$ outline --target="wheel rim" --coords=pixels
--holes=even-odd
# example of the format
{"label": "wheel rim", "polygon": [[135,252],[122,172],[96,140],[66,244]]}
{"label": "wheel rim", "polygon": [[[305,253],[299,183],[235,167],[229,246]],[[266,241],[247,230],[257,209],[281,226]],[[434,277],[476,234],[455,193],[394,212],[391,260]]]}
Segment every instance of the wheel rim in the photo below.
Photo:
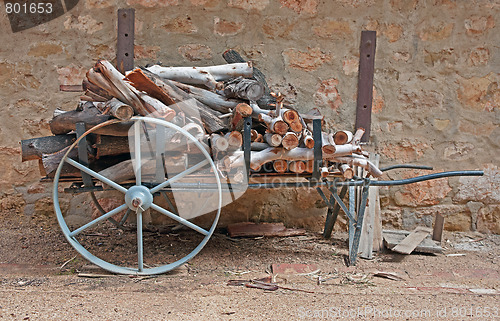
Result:
{"label": "wheel rim", "polygon": [[[141,166],[137,166],[135,185],[127,189],[119,184],[112,181],[68,157],[69,152],[76,146],[79,140],[83,138],[97,128],[89,130],[71,145],[58,167],[55,174],[53,186],[53,201],[57,219],[64,235],[69,243],[87,260],[113,273],[148,275],[164,273],[176,268],[192,259],[206,244],[216,228],[220,215],[222,203],[222,191],[220,179],[215,165],[210,155],[193,135],[176,125],[157,118],[145,117],[133,117],[135,136],[134,144],[137,164],[141,164],[140,123],[146,123],[161,126],[177,131],[192,142],[201,152],[206,159],[202,162],[151,188],[144,187],[142,179]],[[65,220],[59,204],[59,179],[65,162],[85,172],[105,184],[121,192],[124,196],[123,204],[74,230],[70,230]],[[209,229],[205,229],[177,215],[154,203],[153,195],[168,186],[172,186],[177,176],[177,181],[203,167],[208,164],[212,170],[215,180],[218,206],[212,223]],[[187,255],[173,262],[154,267],[144,268],[143,237],[143,229],[142,225],[143,213],[148,207],[203,235],[201,242]],[[82,232],[104,220],[126,209],[128,215],[132,211],[136,210],[137,220],[137,267],[120,266],[109,262],[94,255],[79,242],[76,237]]]}

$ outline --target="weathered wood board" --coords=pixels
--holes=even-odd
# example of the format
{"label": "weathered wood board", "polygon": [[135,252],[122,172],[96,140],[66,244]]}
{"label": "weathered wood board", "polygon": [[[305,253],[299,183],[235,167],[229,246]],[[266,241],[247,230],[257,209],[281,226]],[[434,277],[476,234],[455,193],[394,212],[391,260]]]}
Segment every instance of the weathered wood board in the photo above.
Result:
{"label": "weathered wood board", "polygon": [[[392,249],[403,241],[411,232],[407,231],[391,230],[383,230],[384,243],[387,248]],[[422,253],[442,253],[443,249],[439,244],[432,240],[430,233],[426,238],[425,238],[415,247],[414,251]]]}

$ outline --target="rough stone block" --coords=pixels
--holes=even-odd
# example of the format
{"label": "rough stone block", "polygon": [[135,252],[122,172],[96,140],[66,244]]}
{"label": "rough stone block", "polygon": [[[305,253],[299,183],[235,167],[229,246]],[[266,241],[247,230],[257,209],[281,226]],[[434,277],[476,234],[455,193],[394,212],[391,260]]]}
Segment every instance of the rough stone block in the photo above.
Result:
{"label": "rough stone block", "polygon": [[299,14],[304,13],[312,14],[316,14],[317,13],[318,1],[316,0],[280,0],[281,5],[288,8],[293,10],[294,11]]}
{"label": "rough stone block", "polygon": [[351,75],[356,74],[358,73],[359,65],[359,59],[346,59],[348,60],[343,60],[342,64],[343,68],[343,71],[345,75]]}
{"label": "rough stone block", "polygon": [[451,142],[446,145],[443,150],[443,159],[453,161],[463,161],[468,159],[474,156],[474,152],[475,148],[474,144],[466,142],[461,142],[457,141],[455,142]]}
{"label": "rough stone block", "polygon": [[271,39],[278,38],[284,39],[292,37],[294,32],[297,21],[288,18],[284,16],[273,16],[271,17],[266,17],[266,18],[262,27],[263,32]]}
{"label": "rough stone block", "polygon": [[134,57],[137,59],[150,59],[152,60],[157,59],[157,55],[161,48],[160,46],[149,46],[135,45],[134,48]]}
{"label": "rough stone block", "polygon": [[38,42],[40,43],[35,43],[30,49],[28,53],[29,56],[36,57],[43,57],[45,58],[51,55],[55,55],[59,54],[63,52],[63,48],[62,47],[59,43],[43,42]]}
{"label": "rough stone block", "polygon": [[477,66],[486,65],[489,61],[490,56],[490,52],[488,48],[480,47],[471,50],[469,55],[468,64],[471,66]]}
{"label": "rough stone block", "polygon": [[296,49],[288,49],[283,51],[283,55],[288,66],[295,69],[299,69],[305,71],[312,71],[317,69],[326,62],[330,61],[332,58],[332,56],[323,52],[320,48],[316,47],[317,48],[308,48],[307,51],[300,51]]}
{"label": "rough stone block", "polygon": [[229,0],[228,6],[243,9],[248,11],[253,10],[263,11],[269,4],[269,0]]}
{"label": "rough stone block", "polygon": [[475,15],[464,21],[464,25],[466,30],[466,34],[469,35],[480,35],[487,31],[487,30],[491,29],[495,27],[495,21],[493,17],[494,16],[488,15],[490,16],[479,16]]}
{"label": "rough stone block", "polygon": [[[415,207],[429,205],[438,205],[442,199],[445,198],[452,189],[449,185],[447,177],[439,179],[429,180],[413,184],[404,185],[401,191],[396,191],[395,194],[394,200],[397,205]],[[407,171],[401,176],[404,178],[408,178],[437,172],[441,171]]]}
{"label": "rough stone block", "polygon": [[465,133],[467,133],[471,134],[475,136],[490,136],[494,130],[498,128],[498,125],[493,124],[491,121],[475,123],[472,122],[467,120],[463,120],[459,121],[459,130]]}
{"label": "rough stone block", "polygon": [[104,24],[103,22],[99,22],[90,15],[81,16],[77,16],[69,15],[65,21],[64,24],[65,29],[69,30],[72,29],[83,31],[89,34],[93,34],[98,31],[103,29]]}
{"label": "rough stone block", "polygon": [[218,18],[220,17],[215,17],[214,20],[214,33],[221,36],[230,36],[238,34],[239,32],[243,30],[244,26],[245,25],[241,22],[234,21],[230,21],[223,19]]}
{"label": "rough stone block", "polygon": [[425,151],[431,147],[429,145],[423,142],[417,142],[419,141],[411,142],[404,139],[400,141],[395,143],[389,142],[382,144],[381,149],[381,154],[390,159],[395,160],[401,163],[409,163],[416,160],[420,158],[424,155]]}
{"label": "rough stone block", "polygon": [[189,44],[178,47],[178,52],[186,59],[190,61],[194,61],[207,60],[212,59],[212,50],[208,46],[200,44]]}
{"label": "rough stone block", "polygon": [[464,106],[469,107],[475,110],[482,110],[491,111],[500,108],[500,91],[498,83],[500,82],[500,74],[496,74],[492,72],[483,77],[479,77],[463,78],[459,76],[458,77],[459,88],[457,90],[457,95],[459,100]]}
{"label": "rough stone block", "polygon": [[87,71],[87,69],[82,67],[78,67],[72,64],[70,66],[62,67],[57,69],[58,77],[60,86],[61,85],[79,85],[82,83],[82,79],[84,79]]}
{"label": "rough stone block", "polygon": [[342,102],[340,95],[338,91],[337,86],[340,82],[336,79],[332,78],[322,81],[319,86],[319,87],[314,95],[314,102],[316,106],[323,107],[321,106],[329,107],[334,110],[338,110]]}
{"label": "rough stone block", "polygon": [[487,206],[479,210],[477,221],[477,231],[484,233],[493,233],[500,234],[500,205],[490,205],[492,206]]}
{"label": "rough stone block", "polygon": [[347,36],[351,36],[353,32],[348,21],[327,19],[320,22],[319,24],[312,28],[313,32],[318,36],[324,38],[346,38]]}
{"label": "rough stone block", "polygon": [[489,164],[484,170],[484,176],[478,177],[460,177],[458,190],[453,199],[454,202],[463,202],[472,201],[481,202],[485,204],[496,204],[500,203],[500,169],[495,165]]}
{"label": "rough stone block", "polygon": [[178,17],[167,19],[163,22],[162,26],[167,32],[176,33],[187,34],[196,33],[198,30],[196,26],[193,23],[190,17],[188,16],[178,16]]}
{"label": "rough stone block", "polygon": [[419,36],[422,41],[440,41],[446,39],[450,37],[453,31],[454,25],[454,23],[450,23],[446,24],[441,24],[425,27],[419,32]]}

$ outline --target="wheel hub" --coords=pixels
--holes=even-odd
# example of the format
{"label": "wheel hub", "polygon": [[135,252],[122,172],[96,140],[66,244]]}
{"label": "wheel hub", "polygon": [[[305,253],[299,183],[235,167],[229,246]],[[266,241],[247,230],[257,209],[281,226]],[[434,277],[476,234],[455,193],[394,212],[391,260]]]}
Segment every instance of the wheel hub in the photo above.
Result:
{"label": "wheel hub", "polygon": [[153,201],[153,197],[148,188],[144,186],[133,186],[125,193],[125,201],[128,206],[131,210],[136,211],[140,209],[143,211],[148,209],[151,205]]}

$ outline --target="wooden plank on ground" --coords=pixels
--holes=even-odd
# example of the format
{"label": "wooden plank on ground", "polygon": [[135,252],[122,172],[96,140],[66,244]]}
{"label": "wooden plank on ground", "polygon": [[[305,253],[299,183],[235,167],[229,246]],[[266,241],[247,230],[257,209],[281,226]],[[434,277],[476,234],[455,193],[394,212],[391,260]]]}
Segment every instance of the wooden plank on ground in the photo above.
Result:
{"label": "wooden plank on ground", "polygon": [[[409,231],[393,230],[383,230],[383,234],[384,244],[387,248],[392,249],[404,240],[410,233]],[[443,250],[443,248],[433,240],[429,234],[424,240],[420,242],[414,250],[415,252],[426,253],[441,253]]]}
{"label": "wooden plank on ground", "polygon": [[416,247],[431,233],[431,229],[426,227],[418,227],[412,232],[404,239],[397,245],[390,250],[403,254],[411,254]]}

